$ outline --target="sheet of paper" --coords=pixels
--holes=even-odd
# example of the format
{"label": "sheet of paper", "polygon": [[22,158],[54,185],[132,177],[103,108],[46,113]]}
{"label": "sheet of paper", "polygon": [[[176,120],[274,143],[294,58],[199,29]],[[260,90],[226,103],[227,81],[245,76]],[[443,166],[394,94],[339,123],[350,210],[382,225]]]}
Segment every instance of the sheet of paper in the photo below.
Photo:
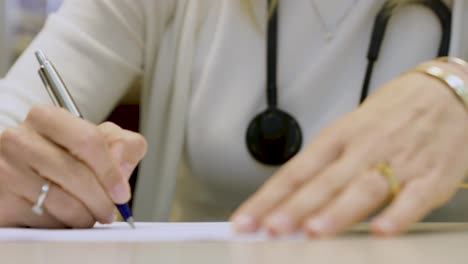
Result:
{"label": "sheet of paper", "polygon": [[233,231],[230,223],[136,223],[136,229],[132,229],[125,223],[115,223],[111,225],[96,225],[94,229],[80,230],[50,230],[28,229],[0,229],[0,241],[46,241],[81,242],[147,242],[170,241],[215,241],[250,240],[255,241],[267,239],[267,235],[263,233],[245,236],[236,235]]}
{"label": "sheet of paper", "polygon": [[[136,229],[132,229],[125,223],[115,223],[111,225],[96,225],[94,229],[76,230],[53,230],[0,228],[0,241],[37,241],[60,242],[154,242],[187,241],[263,241],[271,238],[264,232],[251,235],[239,235],[234,232],[230,223],[222,222],[224,223],[136,223]],[[458,232],[468,232],[468,223],[420,223],[411,227],[410,234],[419,233]],[[350,231],[349,235],[357,235],[368,234],[369,230],[369,224],[358,224]],[[302,240],[307,238],[304,234],[297,234],[283,239],[290,240]]]}

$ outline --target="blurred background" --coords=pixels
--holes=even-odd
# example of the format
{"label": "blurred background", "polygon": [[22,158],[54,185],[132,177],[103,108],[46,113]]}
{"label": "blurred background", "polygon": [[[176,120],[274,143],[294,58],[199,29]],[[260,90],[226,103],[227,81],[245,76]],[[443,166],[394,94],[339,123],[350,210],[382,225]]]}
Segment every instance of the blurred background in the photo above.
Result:
{"label": "blurred background", "polygon": [[27,46],[41,28],[48,14],[56,10],[60,5],[63,0],[0,0],[0,78],[4,75],[16,58]]}

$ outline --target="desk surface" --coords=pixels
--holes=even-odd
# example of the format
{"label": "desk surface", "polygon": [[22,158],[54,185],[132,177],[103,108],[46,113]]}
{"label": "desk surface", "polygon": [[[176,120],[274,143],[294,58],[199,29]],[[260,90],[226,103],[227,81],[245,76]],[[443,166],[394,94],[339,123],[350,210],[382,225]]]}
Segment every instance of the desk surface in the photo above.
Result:
{"label": "desk surface", "polygon": [[62,243],[12,242],[0,243],[0,253],[1,263],[30,264],[58,264],[91,263],[108,264],[161,263],[220,264],[218,263],[245,264],[252,263],[259,264],[266,263],[270,264],[281,263],[299,264],[304,263],[335,263],[358,264],[371,263],[387,264],[422,263],[426,264],[439,263],[468,263],[468,224],[463,224],[438,227],[430,231],[417,231],[404,236],[388,239],[376,238],[359,231],[335,239],[325,240],[291,241],[245,242],[209,242],[131,243]]}

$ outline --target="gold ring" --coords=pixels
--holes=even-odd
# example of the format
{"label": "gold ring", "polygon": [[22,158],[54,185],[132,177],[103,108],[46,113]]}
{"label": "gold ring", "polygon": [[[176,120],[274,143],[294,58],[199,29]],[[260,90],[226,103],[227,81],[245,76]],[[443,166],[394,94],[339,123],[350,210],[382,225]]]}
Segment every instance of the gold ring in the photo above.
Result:
{"label": "gold ring", "polygon": [[389,185],[392,199],[397,196],[397,195],[400,191],[400,183],[396,177],[395,178],[394,172],[392,168],[388,162],[382,162],[377,165],[375,169],[382,175],[385,177]]}

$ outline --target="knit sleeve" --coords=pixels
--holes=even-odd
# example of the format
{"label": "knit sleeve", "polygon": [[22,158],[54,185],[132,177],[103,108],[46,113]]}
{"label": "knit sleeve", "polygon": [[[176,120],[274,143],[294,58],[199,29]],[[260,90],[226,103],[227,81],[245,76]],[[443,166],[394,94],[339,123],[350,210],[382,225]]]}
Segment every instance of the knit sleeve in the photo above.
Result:
{"label": "knit sleeve", "polygon": [[[60,9],[49,17],[43,29],[28,48],[20,57],[7,74],[5,78],[0,80],[0,131],[7,127],[14,126],[23,120],[33,105],[40,104],[51,104],[47,94],[37,73],[38,67],[34,54],[37,49],[41,49],[55,65],[86,119],[96,123],[103,120],[126,92],[131,84],[142,75],[145,46],[145,13],[145,0],[66,0]],[[162,5],[171,1],[157,1]],[[161,10],[168,9],[161,6]]]}

